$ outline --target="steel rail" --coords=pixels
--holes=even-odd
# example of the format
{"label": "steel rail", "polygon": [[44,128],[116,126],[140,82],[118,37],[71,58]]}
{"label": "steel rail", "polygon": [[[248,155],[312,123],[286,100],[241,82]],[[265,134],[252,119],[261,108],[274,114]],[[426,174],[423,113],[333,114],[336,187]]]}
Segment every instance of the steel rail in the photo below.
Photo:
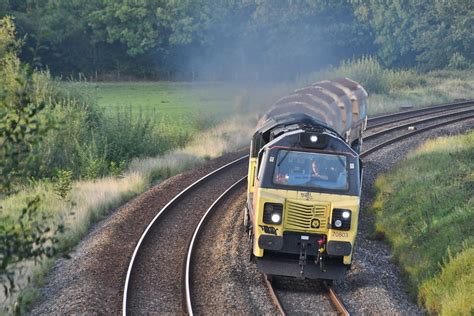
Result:
{"label": "steel rail", "polygon": [[273,303],[277,308],[281,315],[281,316],[285,316],[286,314],[285,310],[274,288],[271,280],[269,276],[265,274],[263,274],[264,281],[269,291],[269,293]]}
{"label": "steel rail", "polygon": [[394,131],[403,129],[404,128],[418,124],[421,124],[441,119],[455,116],[463,114],[466,114],[474,112],[474,108],[469,108],[471,109],[459,111],[447,113],[424,119],[422,119],[412,122],[404,124],[390,128],[387,128],[369,135],[363,137],[363,140],[367,140],[375,138],[386,134]]}
{"label": "steel rail", "polygon": [[395,137],[375,146],[372,147],[361,153],[360,156],[361,158],[366,156],[382,148],[399,141],[410,137],[420,133],[440,127],[462,121],[474,118],[474,115],[472,115],[454,119],[447,121],[432,125],[416,130],[412,131],[412,132]]}
{"label": "steel rail", "polygon": [[[417,114],[421,113],[428,114],[434,110],[443,109],[461,106],[470,104],[474,104],[474,100],[469,100],[458,102],[448,103],[420,108],[411,110],[395,112],[393,113],[377,115],[368,119],[368,124],[372,122],[374,123],[380,121],[387,119],[399,117],[412,114]],[[372,127],[373,126],[367,126]]]}
{"label": "steel rail", "polygon": [[350,316],[350,314],[340,298],[331,286],[330,286],[325,282],[324,281],[324,286],[327,290],[327,294],[333,306],[334,306],[338,313],[344,316]]}
{"label": "steel rail", "polygon": [[[431,111],[429,111],[418,113],[412,113],[415,115],[410,115],[406,117],[397,118],[392,120],[388,120],[383,122],[369,125],[368,126],[366,130],[369,130],[381,127],[385,125],[387,125],[407,120],[407,119],[411,119],[424,116],[429,115],[445,112],[447,111],[461,109],[472,106],[474,105],[474,101],[471,102],[470,102],[459,104],[455,104],[450,107],[445,106],[445,107]],[[392,115],[396,114],[397,113],[393,113]],[[370,121],[370,119],[367,120]]]}
{"label": "steel rail", "polygon": [[189,244],[186,259],[184,276],[185,284],[185,292],[183,298],[185,301],[186,310],[184,311],[189,315],[193,315],[193,305],[191,293],[191,266],[195,243],[198,237],[201,232],[201,229],[205,222],[210,218],[209,215],[214,212],[219,204],[229,196],[231,192],[232,192],[247,179],[247,175],[237,181],[232,185],[216,199],[203,216],[198,224],[195,229],[192,237]]}
{"label": "steel rail", "polygon": [[142,234],[135,248],[130,261],[126,275],[123,295],[122,310],[122,315],[125,316],[127,315],[127,310],[128,288],[131,274],[136,257],[140,247],[147,234],[151,228],[157,221],[170,207],[175,205],[181,198],[199,185],[217,174],[230,167],[240,162],[249,157],[249,155],[245,155],[205,175],[187,187],[179,193],[171,200],[159,211],[148,225]]}

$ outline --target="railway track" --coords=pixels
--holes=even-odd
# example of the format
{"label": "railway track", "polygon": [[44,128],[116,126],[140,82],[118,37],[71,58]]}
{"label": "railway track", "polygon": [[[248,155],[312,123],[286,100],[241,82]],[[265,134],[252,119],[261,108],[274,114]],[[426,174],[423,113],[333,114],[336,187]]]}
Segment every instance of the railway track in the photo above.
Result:
{"label": "railway track", "polygon": [[[461,111],[450,112],[426,119],[423,119],[383,130],[368,136],[365,140],[369,139],[371,140],[393,132],[409,128],[406,132],[389,138],[375,145],[371,146],[360,154],[360,157],[363,158],[380,149],[423,132],[455,123],[466,120],[473,119],[474,117],[474,108],[471,107],[470,109]],[[442,120],[442,121],[434,124],[426,125],[426,123],[430,123],[438,120]]]}
{"label": "railway track", "polygon": [[[148,313],[168,313],[181,311],[181,296],[182,260],[185,256],[186,245],[194,230],[195,224],[206,210],[205,206],[210,204],[236,179],[246,170],[246,161],[247,156],[243,156],[202,177],[182,191],[163,207],[149,224],[140,238],[135,248],[130,261],[125,281],[122,308],[124,316],[127,312],[143,314]],[[215,188],[216,181],[220,186]],[[211,178],[214,182],[209,182]]]}
{"label": "railway track", "polygon": [[393,113],[379,115],[372,117],[368,119],[368,129],[372,129],[380,127],[389,124],[395,123],[406,120],[408,118],[410,119],[418,117],[432,114],[439,113],[449,110],[460,109],[470,106],[474,104],[474,100],[465,100],[459,102],[442,104],[414,109],[405,111],[401,111]]}
{"label": "railway track", "polygon": [[192,294],[192,272],[193,256],[197,239],[198,238],[202,228],[209,219],[211,214],[217,210],[217,206],[223,203],[224,200],[229,197],[232,192],[244,184],[247,177],[245,176],[237,181],[233,184],[224,192],[220,195],[208,209],[201,219],[197,226],[189,243],[185,262],[184,271],[185,276],[184,281],[183,306],[185,307],[185,311],[190,315],[193,315],[194,305]]}
{"label": "railway track", "polygon": [[[323,283],[323,288],[325,292],[325,296],[329,299],[333,307],[335,312],[341,315],[346,316],[350,315],[346,307],[340,298],[332,287],[326,283]],[[286,315],[286,311],[282,303],[277,291],[274,287],[272,280],[268,275],[264,275],[265,284],[268,289],[273,303],[276,307],[281,315]]]}
{"label": "railway track", "polygon": [[[125,281],[122,310],[124,316],[128,313],[181,312],[193,314],[195,309],[193,294],[193,259],[195,247],[207,220],[218,207],[245,183],[246,164],[248,156],[243,156],[203,177],[181,192],[159,211],[147,227],[138,242],[131,259]],[[387,115],[377,117],[369,120],[368,131],[415,117],[431,115],[435,116],[392,127],[382,131],[378,131],[369,136],[369,141],[404,130],[410,126],[422,126],[422,127],[399,134],[373,146],[361,153],[362,158],[389,145],[425,131],[464,120],[474,118],[473,101],[435,107],[409,111]],[[337,308],[338,313],[348,314],[338,296],[331,287],[326,285],[324,293]],[[278,290],[273,287],[271,279],[265,278],[270,295],[276,298],[275,304],[282,315],[286,312],[278,298]],[[160,271],[169,265],[173,266],[172,273]],[[196,199],[201,206],[196,209]],[[412,117],[408,118],[406,113],[412,113]],[[186,228],[179,229],[180,224]],[[202,196],[207,196],[204,202]],[[171,227],[171,231],[165,231]],[[155,308],[158,303],[159,309]],[[426,125],[433,122],[438,123]]]}

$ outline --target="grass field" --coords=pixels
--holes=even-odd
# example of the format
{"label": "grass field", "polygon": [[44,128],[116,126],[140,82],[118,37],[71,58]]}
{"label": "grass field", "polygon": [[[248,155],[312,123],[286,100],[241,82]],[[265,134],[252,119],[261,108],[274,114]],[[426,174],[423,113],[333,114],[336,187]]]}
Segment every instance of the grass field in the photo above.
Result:
{"label": "grass field", "polygon": [[150,82],[123,82],[111,83],[98,83],[91,85],[91,89],[96,97],[99,106],[104,109],[106,114],[112,116],[122,112],[130,112],[135,115],[141,115],[147,118],[151,118],[163,124],[171,124],[179,126],[190,133],[209,128],[226,118],[249,111],[258,112],[266,103],[270,104],[273,93],[278,94],[279,89],[274,92],[273,88],[268,85],[263,85],[259,87],[249,87],[242,84],[218,83]]}
{"label": "grass field", "polygon": [[376,182],[377,196],[373,206],[376,216],[376,235],[384,235],[391,245],[394,257],[406,275],[409,292],[418,298],[430,314],[453,315],[472,315],[474,311],[474,230],[472,223],[474,219],[474,131],[468,134],[452,137],[445,137],[429,141],[409,156],[407,160],[389,173],[378,178]]}
{"label": "grass field", "polygon": [[[151,118],[163,124],[172,124],[190,132],[194,132],[214,126],[218,122],[237,113],[261,113],[279,98],[296,89],[315,81],[345,75],[361,82],[367,81],[367,89],[369,93],[369,115],[397,111],[400,106],[412,105],[416,107],[449,102],[458,98],[474,98],[474,76],[472,71],[438,71],[421,75],[410,71],[399,72],[380,70],[368,77],[362,70],[356,72],[357,66],[347,69],[343,67],[313,74],[296,82],[275,84],[257,84],[249,85],[233,83],[195,83],[173,82],[122,82],[96,83],[88,86],[99,106],[109,115],[126,112]],[[373,82],[385,82],[385,91],[372,91]],[[359,69],[374,67],[373,63],[369,61],[358,65]]]}

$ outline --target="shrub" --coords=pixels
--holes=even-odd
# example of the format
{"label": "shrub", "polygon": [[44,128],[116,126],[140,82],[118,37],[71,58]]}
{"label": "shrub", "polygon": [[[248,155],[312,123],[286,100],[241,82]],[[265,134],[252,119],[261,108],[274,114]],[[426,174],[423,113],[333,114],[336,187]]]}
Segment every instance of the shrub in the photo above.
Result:
{"label": "shrub", "polygon": [[384,78],[385,84],[388,88],[388,91],[393,93],[397,90],[408,89],[412,89],[416,87],[421,86],[426,84],[426,79],[415,71],[413,70],[385,70]]}
{"label": "shrub", "polygon": [[[129,111],[118,111],[113,115],[106,115],[94,102],[93,98],[87,95],[82,100],[80,94],[72,96],[64,89],[74,86],[83,86],[83,82],[75,84],[69,82],[65,84],[55,80],[47,83],[42,80],[53,80],[45,74],[39,82],[42,87],[42,92],[38,95],[46,96],[45,89],[51,93],[49,99],[52,105],[46,109],[54,125],[53,129],[49,131],[42,142],[35,150],[36,162],[31,168],[34,178],[55,177],[53,170],[64,169],[71,170],[75,179],[82,177],[91,179],[106,175],[111,171],[109,167],[113,161],[117,166],[121,163],[125,164],[134,158],[139,158],[160,155],[174,148],[183,146],[190,140],[191,135],[175,126],[145,116],[140,113],[133,113]],[[202,119],[208,122],[208,118]]]}
{"label": "shrub", "polygon": [[380,64],[374,57],[369,56],[365,56],[361,58],[354,60],[343,61],[337,69],[338,76],[346,76],[361,83],[370,93],[384,93],[388,92],[389,87],[387,83],[386,72]]}
{"label": "shrub", "polygon": [[472,65],[463,55],[457,52],[451,56],[447,69],[454,69],[461,70],[470,68]]}
{"label": "shrub", "polygon": [[338,68],[331,68],[311,75],[312,81],[325,80],[338,77],[348,77],[362,84],[369,94],[389,94],[401,89],[412,88],[426,84],[424,77],[413,70],[393,69],[384,69],[374,56],[364,56],[358,59],[343,61]]}
{"label": "shrub", "polygon": [[[6,17],[0,20],[0,75],[1,79],[0,88],[0,193],[11,196],[12,190],[12,185],[22,180],[31,174],[30,169],[31,164],[34,159],[34,149],[41,141],[50,126],[48,119],[45,115],[46,103],[35,98],[35,83],[30,70],[19,61],[16,49],[20,46],[20,42],[15,39],[15,29],[12,18]],[[40,196],[28,197],[26,205],[17,213],[2,208],[0,215],[0,281],[3,287],[6,303],[3,311],[8,313],[17,312],[14,295],[18,289],[17,275],[22,273],[21,264],[25,261],[36,261],[45,256],[54,256],[57,239],[56,234],[63,229],[61,225],[57,226],[48,222],[43,218],[38,218],[37,210],[40,202]],[[6,197],[2,195],[2,200]]]}
{"label": "shrub", "polygon": [[54,188],[55,192],[60,198],[64,200],[68,195],[72,188],[72,171],[66,170],[59,170],[57,174],[56,183],[55,181]]}
{"label": "shrub", "polygon": [[126,166],[126,164],[125,160],[123,160],[118,163],[117,163],[114,161],[111,162],[109,167],[109,171],[112,176],[118,177],[122,175],[125,170]]}

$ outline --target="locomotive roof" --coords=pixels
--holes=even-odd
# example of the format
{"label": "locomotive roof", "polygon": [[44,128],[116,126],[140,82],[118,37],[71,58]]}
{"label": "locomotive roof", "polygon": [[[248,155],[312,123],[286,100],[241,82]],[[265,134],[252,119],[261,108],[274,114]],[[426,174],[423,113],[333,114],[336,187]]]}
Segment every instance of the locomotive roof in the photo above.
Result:
{"label": "locomotive roof", "polygon": [[293,93],[278,100],[260,120],[257,125],[256,133],[263,135],[272,129],[281,126],[298,123],[298,120],[303,120],[308,124],[312,124],[325,127],[337,132],[339,135],[343,135],[347,127],[343,119],[343,115],[348,121],[346,107],[351,107],[350,100],[354,100],[355,93],[359,90],[363,92],[361,95],[366,98],[367,94],[362,86],[353,80],[346,78],[338,78],[336,79],[317,82],[307,87],[293,91]]}

